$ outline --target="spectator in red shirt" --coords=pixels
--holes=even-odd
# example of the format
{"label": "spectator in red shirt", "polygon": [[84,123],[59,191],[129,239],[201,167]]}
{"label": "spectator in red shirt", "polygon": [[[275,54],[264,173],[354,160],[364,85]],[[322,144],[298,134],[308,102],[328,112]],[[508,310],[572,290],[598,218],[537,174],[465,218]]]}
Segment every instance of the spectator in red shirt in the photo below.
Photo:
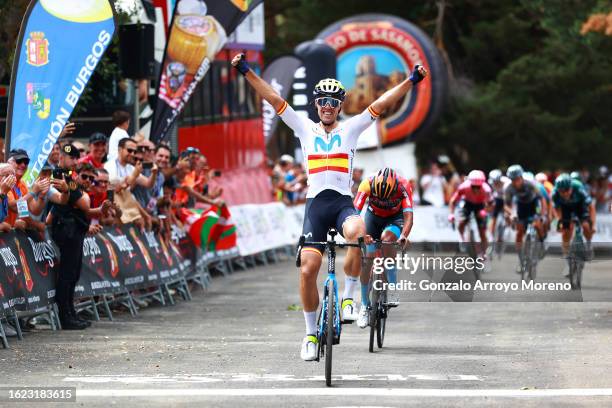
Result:
{"label": "spectator in red shirt", "polygon": [[107,137],[103,133],[97,132],[91,135],[89,139],[89,153],[85,156],[79,160],[79,164],[86,163],[91,164],[95,169],[99,169],[103,168],[103,160],[107,152],[107,144],[108,146]]}

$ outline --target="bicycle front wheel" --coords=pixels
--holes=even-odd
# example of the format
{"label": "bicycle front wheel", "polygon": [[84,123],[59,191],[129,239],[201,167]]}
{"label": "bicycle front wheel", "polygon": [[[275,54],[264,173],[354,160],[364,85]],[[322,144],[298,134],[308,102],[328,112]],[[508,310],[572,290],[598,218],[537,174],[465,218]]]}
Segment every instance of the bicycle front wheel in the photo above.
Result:
{"label": "bicycle front wheel", "polygon": [[336,300],[335,297],[334,282],[330,278],[327,288],[328,299],[327,302],[327,311],[326,322],[327,328],[326,333],[325,368],[325,378],[327,386],[331,386],[332,366],[332,349],[334,341],[334,335],[335,329],[334,324],[335,304]]}
{"label": "bicycle front wheel", "polygon": [[383,347],[386,325],[387,312],[388,310],[386,305],[387,299],[387,294],[386,290],[381,293],[379,298],[377,310],[377,345],[379,349]]}

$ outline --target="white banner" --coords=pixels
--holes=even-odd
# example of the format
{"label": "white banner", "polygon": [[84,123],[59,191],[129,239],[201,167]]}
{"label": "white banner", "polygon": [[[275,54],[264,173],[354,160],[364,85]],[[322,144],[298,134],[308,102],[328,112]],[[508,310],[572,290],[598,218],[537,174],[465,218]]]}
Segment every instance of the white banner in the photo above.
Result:
{"label": "white banner", "polygon": [[[240,256],[249,255],[284,246],[297,244],[302,229],[305,205],[287,207],[281,203],[271,203],[260,205],[243,205],[231,207],[232,219],[237,228],[237,239]],[[458,232],[452,228],[448,220],[448,209],[429,206],[417,206],[414,211],[414,225],[409,237],[411,242],[458,242],[459,238]],[[612,214],[597,214],[596,231],[592,241],[596,244],[612,243]],[[546,242],[553,243],[561,243],[561,235],[555,231],[550,231]],[[507,238],[511,243],[514,239],[514,231],[509,231]]]}

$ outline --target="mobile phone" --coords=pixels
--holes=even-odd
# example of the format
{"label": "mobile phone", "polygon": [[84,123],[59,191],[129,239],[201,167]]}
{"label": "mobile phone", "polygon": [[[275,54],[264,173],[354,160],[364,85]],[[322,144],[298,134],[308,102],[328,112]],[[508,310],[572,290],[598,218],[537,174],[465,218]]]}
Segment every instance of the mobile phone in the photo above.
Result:
{"label": "mobile phone", "polygon": [[52,177],[55,179],[63,179],[65,174],[64,169],[60,168],[56,168],[52,170]]}
{"label": "mobile phone", "polygon": [[153,163],[151,162],[143,162],[142,165],[143,169],[152,169],[153,165]]}
{"label": "mobile phone", "polygon": [[221,170],[214,170],[213,175],[216,177],[220,177],[222,173],[221,174]]}
{"label": "mobile phone", "polygon": [[107,199],[112,202],[114,201],[114,190],[107,190]]}

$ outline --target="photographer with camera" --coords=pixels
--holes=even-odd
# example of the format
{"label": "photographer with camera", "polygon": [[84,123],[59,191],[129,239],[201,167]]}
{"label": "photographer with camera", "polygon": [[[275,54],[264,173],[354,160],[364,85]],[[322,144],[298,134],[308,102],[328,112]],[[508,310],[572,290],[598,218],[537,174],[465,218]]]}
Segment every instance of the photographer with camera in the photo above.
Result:
{"label": "photographer with camera", "polygon": [[[82,263],[84,239],[88,233],[97,233],[101,227],[90,228],[90,219],[108,216],[112,204],[106,199],[99,208],[92,208],[90,198],[87,193],[96,177],[95,169],[89,164],[80,164],[73,176],[64,171],[63,175],[68,187],[68,201],[64,204],[53,204],[48,220],[51,226],[51,235],[59,249],[60,261],[56,266],[57,278],[55,299],[59,310],[59,317],[64,330],[83,330],[91,323],[78,317],[74,308],[74,289],[79,279]],[[71,158],[76,160],[74,152],[79,153],[75,147],[69,144],[63,147],[63,154],[64,164],[69,164]],[[54,178],[60,175],[55,169],[53,173]]]}

